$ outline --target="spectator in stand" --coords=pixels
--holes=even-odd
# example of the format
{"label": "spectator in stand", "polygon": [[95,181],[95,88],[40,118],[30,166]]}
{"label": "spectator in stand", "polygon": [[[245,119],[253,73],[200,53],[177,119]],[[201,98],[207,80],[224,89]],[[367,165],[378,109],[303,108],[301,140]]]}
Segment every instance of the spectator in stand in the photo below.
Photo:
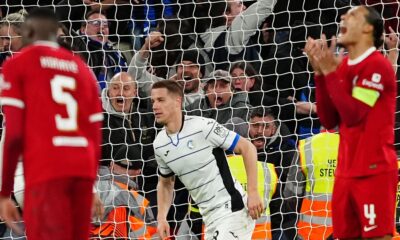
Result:
{"label": "spectator in stand", "polygon": [[[289,112],[294,111],[298,114],[308,114],[311,112],[316,113],[316,105],[313,103],[305,101],[293,101],[293,98],[290,97],[286,98],[278,98],[278,100],[272,96],[267,92],[266,93],[261,90],[262,81],[260,76],[252,66],[250,63],[244,62],[236,62],[231,68],[230,73],[233,79],[233,84],[236,92],[243,93],[247,94],[248,99],[250,103],[253,107],[262,106],[263,104],[271,107],[272,111],[278,113],[281,111]],[[290,120],[285,118],[281,120]]]}
{"label": "spectator in stand", "polygon": [[[186,106],[202,98],[203,96],[203,92],[201,88],[201,80],[204,76],[205,69],[204,68],[204,60],[198,50],[185,50],[178,59],[179,59],[176,69],[176,74],[170,79],[177,81],[183,87],[185,95],[184,104]],[[160,81],[164,79],[151,74],[146,70],[149,56],[150,58],[150,51],[164,42],[164,38],[160,32],[153,32],[146,38],[145,42],[139,52],[135,54],[129,66],[128,73],[137,80],[139,87],[139,96],[146,97],[150,94],[152,83]]]}
{"label": "spectator in stand", "polygon": [[258,160],[260,161],[274,164],[280,182],[280,186],[270,203],[271,217],[271,226],[273,239],[280,239],[295,235],[289,231],[293,231],[293,228],[287,228],[286,225],[290,216],[284,214],[283,191],[286,181],[290,165],[297,156],[296,149],[292,139],[287,135],[291,134],[285,124],[279,122],[275,117],[270,109],[262,107],[257,107],[251,112],[249,124],[249,135],[254,146],[256,147],[258,155]]}
{"label": "spectator in stand", "polygon": [[0,67],[3,61],[13,54],[20,51],[23,45],[21,34],[21,29],[27,13],[25,10],[21,10],[21,11],[14,13],[6,15],[0,22],[0,48],[2,51],[0,54]]}
{"label": "spectator in stand", "polygon": [[87,51],[89,51],[88,64],[92,69],[102,90],[106,87],[106,82],[110,80],[116,73],[127,70],[127,63],[125,57],[119,50],[115,48],[113,43],[108,39],[109,35],[109,22],[105,15],[101,12],[91,11],[85,15],[85,21],[83,21],[80,30],[80,34],[87,45]]}
{"label": "spectator in stand", "polygon": [[263,63],[262,74],[264,76],[262,88],[265,92],[263,100],[263,105],[270,107],[274,112],[279,120],[285,123],[292,134],[297,134],[297,138],[302,139],[319,132],[320,126],[316,113],[314,82],[312,78],[312,72],[307,59],[302,50],[304,47],[307,36],[320,36],[322,31],[330,35],[334,34],[335,28],[327,27],[323,28],[317,24],[308,22],[305,26],[303,22],[297,22],[295,26],[292,28],[291,41],[283,44],[279,44],[276,51],[270,53],[269,59]]}
{"label": "spectator in stand", "polygon": [[140,147],[138,146],[130,146],[122,145],[114,155],[113,161],[109,162],[109,166],[99,168],[99,178],[96,187],[99,193],[101,199],[105,207],[105,211],[102,217],[98,221],[94,221],[91,231],[91,237],[105,239],[110,238],[148,239],[155,237],[157,229],[156,222],[153,214],[149,207],[149,201],[139,194],[136,182],[136,178],[140,175],[143,164]]}
{"label": "spectator in stand", "polygon": [[174,10],[173,1],[169,0],[148,0],[140,2],[137,0],[138,4],[134,6],[132,13],[131,26],[132,27],[131,31],[133,34],[133,46],[135,50],[139,50],[144,43],[145,38],[144,40],[143,36],[147,36],[151,32],[156,30],[158,26],[158,19],[164,19],[173,16],[175,11]]}
{"label": "spectator in stand", "polygon": [[195,115],[215,119],[218,123],[223,124],[227,123],[231,118],[236,117],[247,120],[250,106],[247,101],[247,97],[245,93],[239,94],[241,93],[234,94],[234,91],[232,83],[232,78],[228,72],[223,70],[215,70],[207,79],[204,88],[205,96],[201,99],[199,99],[185,108],[188,115]]}
{"label": "spectator in stand", "polygon": [[87,47],[85,43],[79,35],[74,32],[69,32],[65,25],[61,23],[59,23],[59,25],[57,35],[57,41],[59,45],[71,51],[81,57],[84,62],[88,62],[88,56]]}
{"label": "spectator in stand", "polygon": [[252,63],[254,67],[258,70],[260,66],[260,61],[259,48],[251,46],[257,43],[251,42],[251,37],[256,33],[259,27],[267,17],[271,15],[272,11],[277,0],[261,0],[253,4],[246,9],[241,1],[237,0],[226,1],[211,3],[210,10],[204,11],[208,14],[210,12],[211,16],[206,15],[199,23],[205,28],[211,26],[200,33],[200,39],[203,41],[205,50],[208,53],[210,60],[216,64],[216,69],[222,69],[227,70],[229,66],[229,62],[240,60],[245,60]]}
{"label": "spectator in stand", "polygon": [[109,20],[110,40],[117,43],[120,48],[122,42],[129,45],[131,44],[131,32],[129,27],[132,10],[139,1],[123,0],[60,0],[62,1],[54,0],[59,2],[58,3],[54,2],[52,4],[59,18],[59,21],[66,26],[69,31],[78,31],[81,27],[81,21],[83,16],[90,11],[103,12]]}
{"label": "spectator in stand", "polygon": [[262,80],[259,74],[250,63],[242,61],[244,62],[240,62],[234,63],[230,69],[230,74],[233,80],[232,83],[234,90],[238,92],[247,94],[249,102],[253,107],[262,105],[262,95],[261,88]]}
{"label": "spectator in stand", "polygon": [[[156,131],[154,128],[154,118],[153,114],[139,106],[139,102],[137,98],[137,92],[136,83],[130,75],[125,72],[122,72],[115,75],[111,80],[107,88],[102,91],[102,104],[104,111],[102,151],[102,160],[101,165],[108,166],[116,151],[122,146],[128,145],[129,146],[140,143],[142,150],[142,158],[144,162],[144,167],[142,172],[142,176],[138,179],[141,191],[143,191],[145,196],[150,202],[151,207],[157,204],[155,191],[158,180],[156,173],[157,164],[153,158],[154,154],[152,143],[155,138]],[[139,101],[147,101],[143,99]]]}
{"label": "spectator in stand", "polygon": [[297,225],[297,233],[304,239],[314,240],[327,239],[332,233],[332,214],[331,203],[334,179],[334,173],[336,169],[339,143],[339,135],[325,131],[306,139],[299,140],[299,157],[294,159],[290,167],[284,191],[284,196],[288,211],[292,212],[299,213],[299,219],[293,218],[293,226]]}

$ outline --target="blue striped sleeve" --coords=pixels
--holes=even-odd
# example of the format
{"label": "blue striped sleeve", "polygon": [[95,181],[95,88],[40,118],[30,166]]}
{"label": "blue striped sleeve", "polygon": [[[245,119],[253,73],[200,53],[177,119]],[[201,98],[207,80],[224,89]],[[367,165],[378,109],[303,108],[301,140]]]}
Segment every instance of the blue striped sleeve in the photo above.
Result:
{"label": "blue striped sleeve", "polygon": [[240,138],[240,135],[236,133],[236,135],[231,145],[228,149],[228,151],[233,151],[235,148]]}

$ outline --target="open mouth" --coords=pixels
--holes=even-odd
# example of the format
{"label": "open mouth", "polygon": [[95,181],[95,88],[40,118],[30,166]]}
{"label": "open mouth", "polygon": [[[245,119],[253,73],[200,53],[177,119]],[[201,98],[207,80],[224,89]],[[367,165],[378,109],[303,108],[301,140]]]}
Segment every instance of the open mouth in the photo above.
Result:
{"label": "open mouth", "polygon": [[97,38],[98,39],[102,41],[104,38],[104,34],[101,32],[97,32],[96,36]]}
{"label": "open mouth", "polygon": [[216,101],[216,105],[218,106],[222,104],[223,104],[223,100],[222,97],[217,97],[215,101]]}
{"label": "open mouth", "polygon": [[117,98],[116,101],[118,105],[123,105],[124,103],[124,99],[122,98]]}
{"label": "open mouth", "polygon": [[185,76],[182,78],[186,81],[191,81],[192,79],[192,77],[190,76]]}

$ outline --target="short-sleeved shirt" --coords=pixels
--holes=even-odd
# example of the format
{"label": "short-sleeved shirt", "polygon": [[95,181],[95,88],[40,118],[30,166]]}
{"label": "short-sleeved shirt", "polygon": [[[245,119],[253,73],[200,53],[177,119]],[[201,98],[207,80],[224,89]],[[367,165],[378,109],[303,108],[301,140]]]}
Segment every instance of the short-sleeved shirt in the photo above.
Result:
{"label": "short-sleeved shirt", "polygon": [[230,131],[212,119],[195,116],[185,116],[181,130],[176,134],[168,135],[164,128],[157,136],[154,142],[155,155],[159,166],[159,173],[162,177],[166,177],[174,175],[179,178],[191,194],[191,196],[198,206],[206,225],[210,224],[217,219],[244,208],[244,201],[245,193],[239,182],[232,177],[224,150],[233,150],[237,144],[240,137],[234,132]]}
{"label": "short-sleeved shirt", "polygon": [[[394,122],[397,91],[395,74],[389,61],[380,53],[372,47],[357,59],[351,60],[346,57],[336,71],[344,82],[339,82],[340,86],[350,93],[354,98],[370,107],[369,113],[355,126],[348,126],[341,121],[339,125],[340,140],[338,162],[336,176],[349,177],[354,177],[371,175],[396,170],[397,166],[396,156],[393,144],[394,142]],[[326,79],[333,81],[342,81],[339,79]]]}
{"label": "short-sleeved shirt", "polygon": [[81,177],[95,179],[98,163],[96,150],[99,150],[99,142],[94,142],[93,135],[94,128],[93,122],[102,121],[102,112],[95,78],[86,65],[69,51],[61,48],[57,44],[49,42],[39,42],[21,50],[19,54],[5,62],[3,70],[3,79],[1,85],[1,104],[24,109],[23,151],[24,173],[27,187],[41,182],[64,177]]}

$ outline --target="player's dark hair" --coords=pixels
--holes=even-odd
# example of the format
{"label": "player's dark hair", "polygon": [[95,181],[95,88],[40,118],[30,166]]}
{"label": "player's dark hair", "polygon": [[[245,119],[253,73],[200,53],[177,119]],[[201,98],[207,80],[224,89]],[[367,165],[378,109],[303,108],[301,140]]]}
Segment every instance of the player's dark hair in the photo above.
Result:
{"label": "player's dark hair", "polygon": [[153,84],[152,89],[157,89],[164,88],[168,90],[168,92],[176,95],[181,97],[183,101],[184,96],[182,87],[176,81],[170,80],[162,80],[164,81],[160,81]]}
{"label": "player's dark hair", "polygon": [[253,109],[250,114],[250,119],[257,117],[261,118],[268,117],[268,116],[274,119],[274,123],[277,127],[279,124],[279,122],[277,120],[275,115],[270,108],[264,107],[260,106],[262,107],[258,107],[254,108]]}
{"label": "player's dark hair", "polygon": [[366,20],[369,24],[373,26],[374,30],[373,32],[374,44],[375,47],[378,48],[383,45],[383,41],[382,37],[384,29],[384,23],[382,18],[378,12],[375,8],[369,6],[365,6],[365,8],[368,12],[369,13],[365,16]]}
{"label": "player's dark hair", "polygon": [[40,7],[42,8],[36,8],[29,12],[29,13],[26,18],[26,20],[34,20],[32,19],[44,20],[55,23],[57,26],[58,22],[58,19],[54,11],[48,8]]}

